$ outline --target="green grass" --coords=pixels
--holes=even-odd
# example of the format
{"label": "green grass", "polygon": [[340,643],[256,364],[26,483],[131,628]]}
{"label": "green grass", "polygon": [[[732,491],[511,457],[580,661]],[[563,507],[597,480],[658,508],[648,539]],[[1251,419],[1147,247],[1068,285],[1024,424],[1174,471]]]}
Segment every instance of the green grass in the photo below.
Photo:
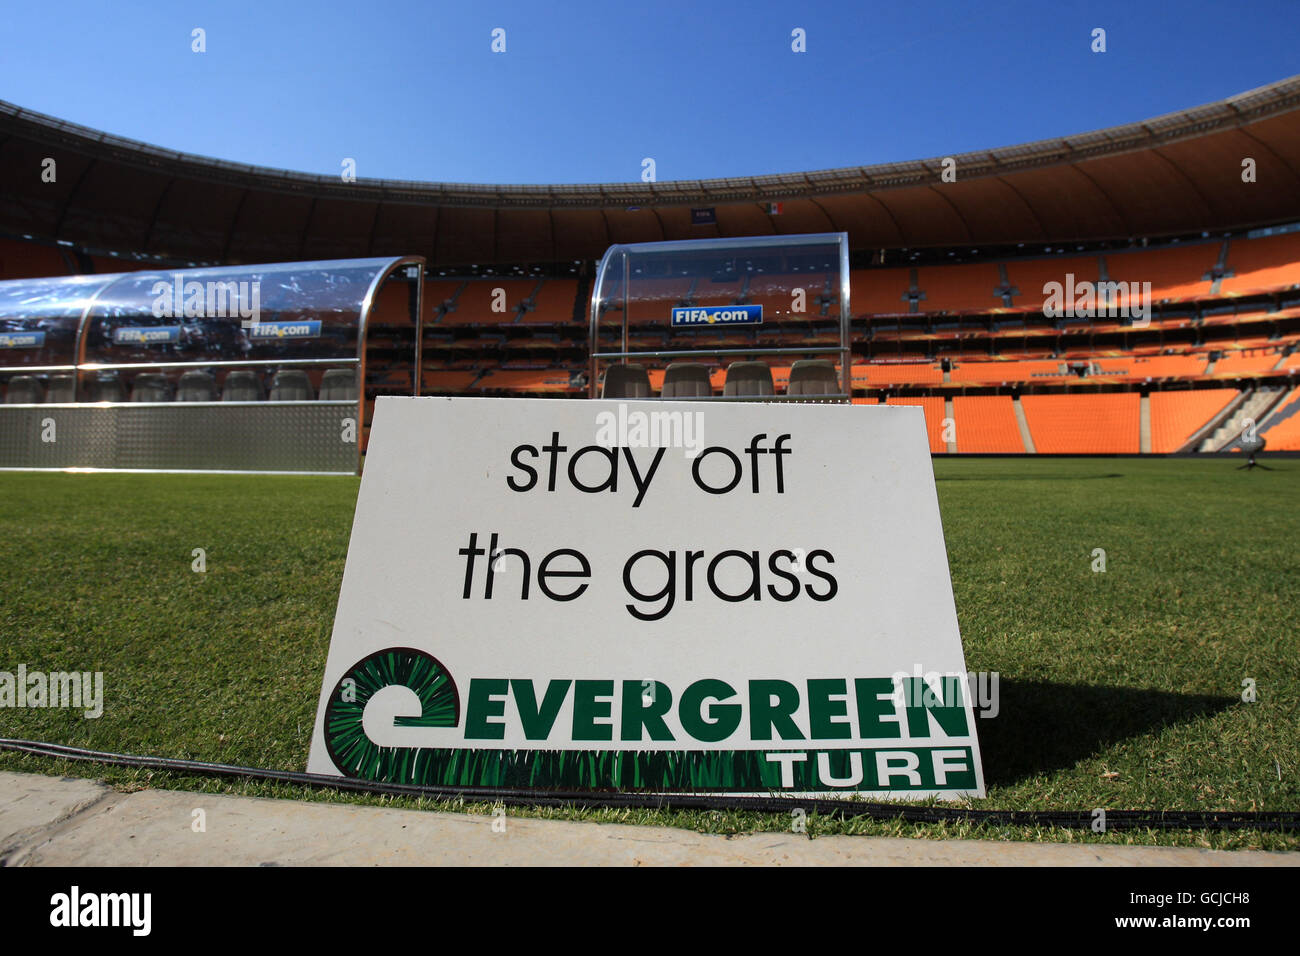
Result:
{"label": "green grass", "polygon": [[[934,464],[968,669],[999,672],[1001,714],[978,722],[989,795],[971,806],[1032,810],[1147,809],[1300,810],[1300,640],[1296,628],[1300,596],[1300,460],[1272,461],[1273,471],[1238,472],[1225,460],[937,460]],[[0,670],[103,670],[106,714],[94,721],[67,710],[0,710],[0,734],[107,750],[298,770],[304,767],[357,489],[356,479],[257,477],[2,474],[0,478]],[[810,817],[808,833],[957,836],[1300,850],[1300,833],[1122,832],[1106,834],[1024,827],[925,826]],[[96,776],[128,789],[145,786],[487,812],[488,804],[383,799],[102,767],[0,753],[0,769]],[[787,816],[732,812],[512,810],[530,816],[662,824],[715,832],[789,830]],[[207,572],[191,571],[194,548],[207,549]],[[1256,681],[1258,702],[1241,702],[1242,680]],[[1106,550],[1106,573],[1092,572],[1094,548]]]}

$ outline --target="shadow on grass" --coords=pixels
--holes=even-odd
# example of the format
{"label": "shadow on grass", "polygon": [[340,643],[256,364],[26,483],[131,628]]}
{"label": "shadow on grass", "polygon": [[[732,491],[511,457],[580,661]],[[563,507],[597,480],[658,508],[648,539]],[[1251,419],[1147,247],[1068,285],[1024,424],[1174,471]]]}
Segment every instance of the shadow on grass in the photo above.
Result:
{"label": "shadow on grass", "polygon": [[1002,680],[999,689],[999,716],[989,719],[977,716],[976,723],[987,784],[1008,785],[1033,775],[1065,769],[1118,741],[1154,732],[1169,725],[1216,714],[1238,703],[1235,698],[1179,694],[1154,690],[1085,686],[1043,682]]}
{"label": "shadow on grass", "polygon": [[1108,473],[1096,475],[1036,475],[1016,474],[969,476],[940,476],[936,475],[935,480],[939,482],[956,481],[1073,481],[1124,478],[1122,473]]}

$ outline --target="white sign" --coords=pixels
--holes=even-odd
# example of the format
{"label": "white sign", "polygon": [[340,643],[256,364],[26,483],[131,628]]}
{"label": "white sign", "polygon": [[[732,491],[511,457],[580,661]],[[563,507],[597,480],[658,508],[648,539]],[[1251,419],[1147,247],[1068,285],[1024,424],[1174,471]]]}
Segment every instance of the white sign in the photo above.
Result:
{"label": "white sign", "polygon": [[984,796],[984,783],[922,411],[919,407],[509,399],[378,398],[309,760],[313,772],[423,785],[585,790],[925,797]]}

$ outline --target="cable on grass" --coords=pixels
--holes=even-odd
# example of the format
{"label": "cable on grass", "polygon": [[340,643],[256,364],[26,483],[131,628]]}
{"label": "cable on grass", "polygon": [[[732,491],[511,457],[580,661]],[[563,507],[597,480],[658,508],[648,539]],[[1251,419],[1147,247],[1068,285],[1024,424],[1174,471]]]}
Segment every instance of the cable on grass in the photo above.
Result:
{"label": "cable on grass", "polygon": [[[102,765],[303,786],[344,792],[442,800],[462,800],[526,807],[553,807],[577,809],[635,809],[745,811],[787,814],[797,809],[827,817],[855,818],[923,824],[960,823],[989,826],[1021,826],[1092,829],[1093,811],[1032,811],[914,806],[840,799],[802,799],[784,796],[735,797],[602,791],[557,791],[501,788],[417,786],[301,772],[262,769],[181,759],[117,754],[37,741],[0,738],[0,750]],[[1300,831],[1300,811],[1162,811],[1105,809],[1105,830],[1210,830]]]}

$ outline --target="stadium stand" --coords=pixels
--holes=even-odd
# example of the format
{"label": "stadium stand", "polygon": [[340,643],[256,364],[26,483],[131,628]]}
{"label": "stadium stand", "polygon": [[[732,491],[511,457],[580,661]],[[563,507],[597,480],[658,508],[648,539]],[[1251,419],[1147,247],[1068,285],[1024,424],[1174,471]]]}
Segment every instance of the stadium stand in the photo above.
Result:
{"label": "stadium stand", "polygon": [[1053,282],[1065,285],[1068,275],[1073,275],[1075,282],[1096,282],[1099,277],[1099,260],[1096,255],[1088,256],[1067,256],[1007,261],[1006,268],[1008,282],[1015,291],[1013,299],[1015,305],[1040,309],[1048,294],[1044,292],[1044,287]]}
{"label": "stadium stand", "polygon": [[865,372],[865,385],[873,387],[904,385],[938,384],[943,382],[943,372],[940,365],[916,363],[881,363],[855,367],[854,371],[855,387],[858,387],[858,374],[860,370]]}
{"label": "stadium stand", "polygon": [[1210,294],[1212,281],[1208,276],[1218,260],[1221,241],[1168,248],[1105,254],[1104,258],[1109,282],[1151,282],[1151,301],[1186,299]]}
{"label": "stadium stand", "polygon": [[1126,378],[1136,381],[1169,378],[1192,378],[1204,374],[1208,358],[1204,353],[1194,355],[1176,355],[1141,357],[1135,357],[1128,366],[1124,374]]}
{"label": "stadium stand", "polygon": [[1139,424],[1139,395],[1134,392],[1092,394],[1036,394],[1022,396],[1021,403],[1037,453],[1075,454],[1082,453],[1137,454],[1140,449]]}
{"label": "stadium stand", "polygon": [[473,383],[472,391],[496,392],[525,392],[546,393],[577,392],[571,373],[566,370],[548,369],[530,370],[491,369],[486,371]]}
{"label": "stadium stand", "polygon": [[1025,449],[1015,414],[1013,399],[1009,396],[958,396],[953,399],[953,407],[957,453],[1023,453]]}
{"label": "stadium stand", "polygon": [[60,248],[54,245],[13,239],[0,239],[0,278],[4,280],[68,275],[76,273]]}
{"label": "stadium stand", "polygon": [[1062,363],[1055,361],[1000,361],[953,364],[950,378],[952,382],[979,384],[994,384],[1031,381],[1039,379],[1061,380],[1069,377],[1069,371],[1062,371]]}
{"label": "stadium stand", "polygon": [[1300,232],[1254,239],[1234,239],[1230,243],[1226,264],[1233,275],[1222,280],[1221,292],[1225,294],[1241,294],[1253,291],[1283,289],[1300,284]]}
{"label": "stadium stand", "polygon": [[1275,451],[1300,451],[1300,388],[1295,388],[1279,403],[1270,418],[1260,426],[1259,433],[1266,440],[1268,448]]}
{"label": "stadium stand", "polygon": [[911,270],[904,268],[883,268],[867,270],[853,270],[850,274],[850,281],[853,292],[852,304],[857,315],[908,313],[912,310],[906,298],[911,286]]}
{"label": "stadium stand", "polygon": [[917,273],[917,285],[924,298],[920,303],[919,310],[925,312],[987,311],[1004,305],[1002,298],[994,295],[994,290],[1000,285],[1001,279],[996,265],[992,263],[979,263],[918,268]]}
{"label": "stadium stand", "polygon": [[[866,178],[861,190],[888,207],[896,232],[872,233],[854,215],[862,200],[815,195],[803,180],[795,189],[818,210],[816,221],[850,233],[855,402],[901,402],[924,406],[933,451],[950,448],[939,440],[945,400],[951,400],[959,453],[1023,452],[1015,394],[1040,452],[1138,451],[1137,393],[1061,393],[1078,384],[1149,394],[1150,451],[1177,451],[1237,398],[1236,383],[1250,396],[1294,387],[1300,366],[1300,234],[1293,209],[1246,194],[1233,200],[1228,218],[1164,201],[1128,210],[1132,226],[1119,233],[1102,204],[1044,205],[1025,192],[1043,234],[1042,242],[1010,247],[998,201],[965,202],[961,231],[928,232],[928,220],[898,202],[909,189],[921,190],[928,211],[934,199],[930,187],[892,185],[886,197]],[[482,229],[409,244],[385,234],[377,244],[430,255],[423,300],[422,389],[425,394],[584,395],[593,258],[621,237],[589,194],[567,212],[548,186],[553,233],[547,261],[531,260],[499,257],[508,213],[522,187],[511,187]],[[691,349],[698,338],[668,324],[668,306],[757,303],[765,309],[762,327],[710,330],[711,341],[728,348],[836,346],[834,280],[822,263],[754,259],[719,263],[714,273],[673,274],[666,259],[659,274],[637,277],[639,296],[631,301],[629,349],[655,351]],[[154,269],[154,251],[204,236],[160,222],[150,248],[131,248],[114,209],[75,209],[60,229],[20,223],[21,206],[4,197],[13,219],[0,243],[0,279]],[[291,394],[268,372],[170,374],[151,385],[143,374],[112,381],[83,375],[78,396],[83,400],[165,395],[177,401],[262,400]],[[378,394],[410,394],[414,386],[414,323],[394,291],[382,286],[366,344],[364,393],[368,403]],[[1042,316],[1045,284],[1068,280],[1151,284],[1151,320],[1137,328],[1125,316]],[[200,262],[289,260],[303,247],[300,230],[253,258],[234,223],[214,231],[217,246],[177,251]],[[47,402],[72,393],[69,379],[38,371],[24,384],[17,366],[7,370],[6,402],[38,390]],[[799,353],[772,356],[772,387],[776,395],[803,393]],[[293,394],[348,394],[343,378],[355,371],[313,368]],[[708,365],[694,387],[716,394],[738,389],[721,361]],[[1293,117],[1300,82],[1288,81],[1260,96]],[[630,389],[660,394],[666,358],[644,358],[646,376]],[[604,325],[621,325],[623,304],[617,282],[606,290]],[[1151,143],[1089,158],[1120,170]],[[1143,227],[1143,217],[1181,211],[1192,217],[1181,226]],[[997,179],[1035,178],[1019,151]],[[730,194],[717,200],[719,223],[750,205]],[[665,215],[655,214],[664,239],[694,238]],[[169,191],[191,188],[184,168],[157,181]],[[1051,170],[1074,164],[1056,149],[1035,156]],[[1093,440],[1070,424],[1096,415],[1102,435]],[[15,363],[57,365],[14,348]],[[1217,183],[1180,166],[1181,182]],[[1270,235],[1248,239],[1240,224],[1253,222]],[[816,371],[815,389],[830,388],[832,371]],[[153,203],[135,217],[142,221],[171,207]],[[440,209],[439,201],[416,197],[410,208]],[[788,214],[778,231],[807,231]],[[1194,123],[1184,131],[1194,137],[1217,135]],[[358,221],[386,222],[379,206]],[[493,291],[504,291],[504,311],[493,311]],[[804,311],[792,311],[795,289],[803,289]],[[77,128],[58,124],[59,137],[77,136]],[[726,188],[740,196],[748,186],[738,180]],[[722,235],[751,235],[733,223]],[[120,159],[100,156],[103,171]],[[92,135],[82,148],[99,150]],[[20,141],[30,133],[7,128]],[[315,184],[297,184],[314,197]],[[199,170],[202,158],[183,159]]]}
{"label": "stadium stand", "polygon": [[1207,389],[1192,391],[1154,391],[1150,394],[1151,452],[1159,454],[1178,452],[1200,430],[1217,418],[1239,394],[1236,389]]}
{"label": "stadium stand", "polygon": [[1223,354],[1215,363],[1212,375],[1218,377],[1255,373],[1273,370],[1281,356],[1276,349],[1257,350],[1256,348]]}
{"label": "stadium stand", "polygon": [[[539,287],[525,302],[526,308],[520,318],[520,322],[534,324],[555,324],[559,325],[573,323],[575,318],[575,303],[578,291],[578,282],[568,280],[548,279],[540,283]],[[586,312],[586,303],[582,303],[579,315]]]}

